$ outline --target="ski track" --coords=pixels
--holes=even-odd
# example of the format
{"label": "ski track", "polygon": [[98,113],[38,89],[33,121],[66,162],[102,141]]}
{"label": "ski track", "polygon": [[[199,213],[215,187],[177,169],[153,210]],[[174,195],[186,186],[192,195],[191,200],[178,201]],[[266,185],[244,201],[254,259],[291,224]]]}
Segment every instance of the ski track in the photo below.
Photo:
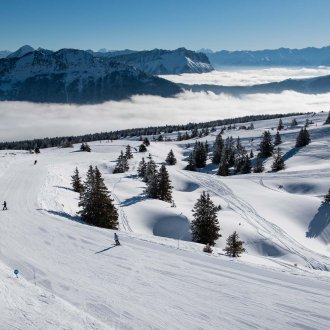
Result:
{"label": "ski track", "polygon": [[286,233],[283,229],[261,217],[253,207],[248,203],[234,194],[232,190],[222,181],[217,177],[206,174],[189,172],[185,171],[181,171],[184,175],[193,180],[200,183],[207,190],[224,199],[230,207],[251,225],[257,229],[259,234],[266,240],[271,239],[273,243],[298,256],[305,261],[308,266],[314,269],[325,270],[330,270],[330,261],[327,257],[310,250],[299,243]]}

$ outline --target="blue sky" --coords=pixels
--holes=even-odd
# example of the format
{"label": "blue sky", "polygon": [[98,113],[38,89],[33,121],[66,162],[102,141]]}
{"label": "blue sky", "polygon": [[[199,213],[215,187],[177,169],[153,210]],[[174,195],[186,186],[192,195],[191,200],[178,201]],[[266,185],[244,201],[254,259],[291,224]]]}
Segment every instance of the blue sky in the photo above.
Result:
{"label": "blue sky", "polygon": [[101,48],[113,49],[150,49],[157,48],[174,49],[183,46],[190,49],[209,48],[216,50],[229,50],[277,48],[281,47],[300,48],[311,46],[320,47],[330,45],[330,0],[325,0],[0,0],[0,50],[14,50],[25,44],[55,50],[66,47],[97,50]]}

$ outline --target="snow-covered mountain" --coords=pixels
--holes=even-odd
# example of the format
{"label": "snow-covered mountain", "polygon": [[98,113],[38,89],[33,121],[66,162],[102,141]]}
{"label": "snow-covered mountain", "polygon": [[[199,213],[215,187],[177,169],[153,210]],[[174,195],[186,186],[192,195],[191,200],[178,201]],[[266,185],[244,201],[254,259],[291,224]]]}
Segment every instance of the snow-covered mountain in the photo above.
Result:
{"label": "snow-covered mountain", "polygon": [[330,46],[319,48],[311,47],[300,49],[278,48],[280,49],[251,51],[247,50],[241,51],[228,51],[224,50],[211,53],[207,52],[207,55],[210,61],[213,66],[330,66]]}
{"label": "snow-covered mountain", "polygon": [[4,58],[11,54],[11,52],[7,50],[2,50],[4,51],[0,51],[0,59],[3,58]]}
{"label": "snow-covered mountain", "polygon": [[35,51],[33,50],[35,49],[28,45],[24,45],[14,52],[9,54],[7,57],[8,58],[19,58],[29,53]]}
{"label": "snow-covered mountain", "polygon": [[156,49],[148,51],[141,51],[133,52],[129,51],[128,53],[120,54],[117,52],[111,52],[107,55],[118,61],[135,67],[143,71],[153,75],[179,74],[184,73],[198,73],[209,72],[214,70],[207,57],[205,54],[192,51],[183,48],[179,48],[175,50],[168,50]]}
{"label": "snow-covered mountain", "polygon": [[39,102],[76,103],[80,104],[89,103],[98,103],[110,100],[117,100],[124,99],[136,94],[147,94],[165,96],[172,96],[180,92],[180,88],[175,84],[164,79],[147,74],[138,69],[116,61],[110,58],[94,56],[86,51],[71,49],[64,49],[54,52],[42,49],[34,50],[27,46],[20,49],[6,58],[0,60],[0,100],[20,100]]}
{"label": "snow-covered mountain", "polygon": [[[193,329],[312,329],[325,330],[329,329],[330,279],[329,275],[330,255],[330,206],[322,204],[323,196],[329,188],[330,176],[330,125],[323,125],[327,113],[295,116],[298,126],[289,127],[293,117],[283,118],[282,143],[280,147],[285,156],[286,170],[270,173],[271,158],[265,162],[266,172],[222,177],[215,175],[216,169],[209,159],[206,169],[199,172],[185,171],[186,159],[196,140],[212,144],[221,127],[206,137],[184,141],[152,142],[148,150],[158,165],[162,164],[169,150],[173,148],[178,164],[167,167],[174,187],[173,192],[176,208],[164,202],[147,198],[144,193],[145,185],[136,175],[137,166],[144,154],[134,150],[140,143],[137,136],[126,140],[90,142],[92,153],[78,152],[79,145],[67,149],[59,148],[42,149],[38,156],[25,151],[0,150],[0,197],[7,202],[8,210],[1,213],[0,226],[0,328],[6,329]],[[71,176],[76,165],[84,178],[90,164],[98,166],[119,212],[121,246],[113,246],[113,231],[83,224],[77,214],[79,195],[71,190]],[[189,232],[193,205],[204,190],[209,192],[213,201],[223,207],[218,213],[222,237],[218,239],[211,256],[202,252],[203,245],[189,241]],[[254,121],[254,129],[233,129],[224,131],[223,138],[240,136],[242,145],[256,154],[261,135],[267,128],[274,136],[278,119]],[[225,256],[223,250],[227,238],[235,229],[245,242],[246,253],[236,260]],[[134,158],[129,161],[130,169],[128,173],[112,174],[116,159],[127,144],[132,145]],[[308,127],[312,141],[307,147],[294,149],[296,136],[307,119],[314,122]],[[163,134],[173,139],[177,132]],[[14,268],[19,271],[18,278],[14,274]]]}

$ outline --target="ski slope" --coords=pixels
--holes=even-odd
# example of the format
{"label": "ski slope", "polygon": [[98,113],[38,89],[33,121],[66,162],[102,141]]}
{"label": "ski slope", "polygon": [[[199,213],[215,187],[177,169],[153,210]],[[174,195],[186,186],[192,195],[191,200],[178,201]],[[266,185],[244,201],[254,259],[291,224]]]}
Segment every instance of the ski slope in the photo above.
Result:
{"label": "ski slope", "polygon": [[[313,117],[315,124],[310,127],[313,143],[296,153],[291,152],[299,127],[281,132],[283,142],[282,149],[287,156],[286,168],[283,172],[242,175],[223,178],[214,175],[215,169],[210,163],[202,173],[183,171],[186,157],[194,140],[178,142],[153,142],[148,149],[158,164],[164,161],[168,152],[172,148],[178,160],[177,166],[168,167],[174,190],[175,209],[165,202],[147,199],[143,193],[145,185],[136,175],[137,166],[143,154],[135,152],[130,164],[130,171],[124,174],[112,174],[116,158],[128,143],[135,149],[141,142],[120,140],[115,142],[99,141],[91,143],[92,153],[77,152],[79,146],[66,149],[43,149],[38,156],[22,151],[0,151],[0,198],[7,201],[8,210],[0,213],[0,329],[232,329],[288,329],[292,328],[329,329],[330,254],[329,209],[321,208],[322,195],[329,189],[330,167],[330,128],[321,125],[327,114],[321,113]],[[84,178],[89,165],[98,165],[119,211],[121,246],[113,247],[113,231],[85,225],[77,215],[78,195],[71,190],[70,178],[76,165]],[[189,230],[193,205],[203,190],[208,190],[215,204],[220,204],[219,221],[223,237],[219,239],[212,255],[205,255],[202,251],[203,245],[191,243]],[[256,122],[252,131],[233,130],[224,134],[242,137],[242,143],[255,151],[262,130],[276,127],[278,120]],[[237,261],[222,255],[226,237],[236,229],[246,244],[247,252]],[[213,141],[218,131],[201,140]],[[297,121],[301,127],[307,116],[300,116]],[[17,279],[13,273],[14,268],[20,271]],[[266,170],[270,168],[271,159],[266,165]]]}

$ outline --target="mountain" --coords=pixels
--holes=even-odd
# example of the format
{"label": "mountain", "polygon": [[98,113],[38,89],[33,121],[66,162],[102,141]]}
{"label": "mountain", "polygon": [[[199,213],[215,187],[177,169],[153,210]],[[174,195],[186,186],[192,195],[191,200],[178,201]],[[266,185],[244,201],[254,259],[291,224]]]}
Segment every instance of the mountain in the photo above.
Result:
{"label": "mountain", "polygon": [[[148,51],[132,51],[126,50],[126,53],[120,54],[118,52],[108,53],[108,56],[121,63],[127,64],[153,75],[179,74],[186,73],[198,73],[209,72],[214,70],[206,55],[202,53],[198,53],[184,48],[179,48],[175,50],[168,50],[156,49]],[[105,56],[103,52],[101,56]]]}
{"label": "mountain", "polygon": [[16,51],[8,55],[7,58],[18,58],[24,56],[24,55],[34,51],[34,50],[31,46],[27,45],[25,45],[21,47]]}
{"label": "mountain", "polygon": [[315,94],[326,93],[330,92],[330,75],[329,75],[319,77],[303,79],[287,79],[279,82],[275,82],[263,84],[254,85],[250,86],[229,86],[206,84],[196,84],[192,85],[184,84],[179,84],[183,89],[187,90],[191,90],[195,92],[205,91],[209,91],[213,92],[217,94],[224,93],[236,95],[241,94],[264,93],[280,93],[286,90],[289,90],[301,93],[310,94]]}
{"label": "mountain", "polygon": [[207,54],[210,61],[213,66],[324,66],[330,65],[330,46],[327,47],[319,48],[310,47],[301,49],[297,49],[281,48],[272,50],[244,51],[228,51],[224,50]]}
{"label": "mountain", "polygon": [[99,103],[110,100],[122,100],[136,94],[144,94],[157,95],[165,97],[172,96],[180,92],[178,85],[161,78],[149,75],[136,68],[118,62],[111,58],[95,56],[85,51],[72,49],[62,49],[56,52],[41,49],[32,51],[27,47],[23,47],[6,58],[0,60],[0,100],[6,100],[86,104]]}
{"label": "mountain", "polygon": [[4,58],[11,54],[11,52],[7,50],[2,50],[4,51],[0,51],[0,59],[3,58]]}

